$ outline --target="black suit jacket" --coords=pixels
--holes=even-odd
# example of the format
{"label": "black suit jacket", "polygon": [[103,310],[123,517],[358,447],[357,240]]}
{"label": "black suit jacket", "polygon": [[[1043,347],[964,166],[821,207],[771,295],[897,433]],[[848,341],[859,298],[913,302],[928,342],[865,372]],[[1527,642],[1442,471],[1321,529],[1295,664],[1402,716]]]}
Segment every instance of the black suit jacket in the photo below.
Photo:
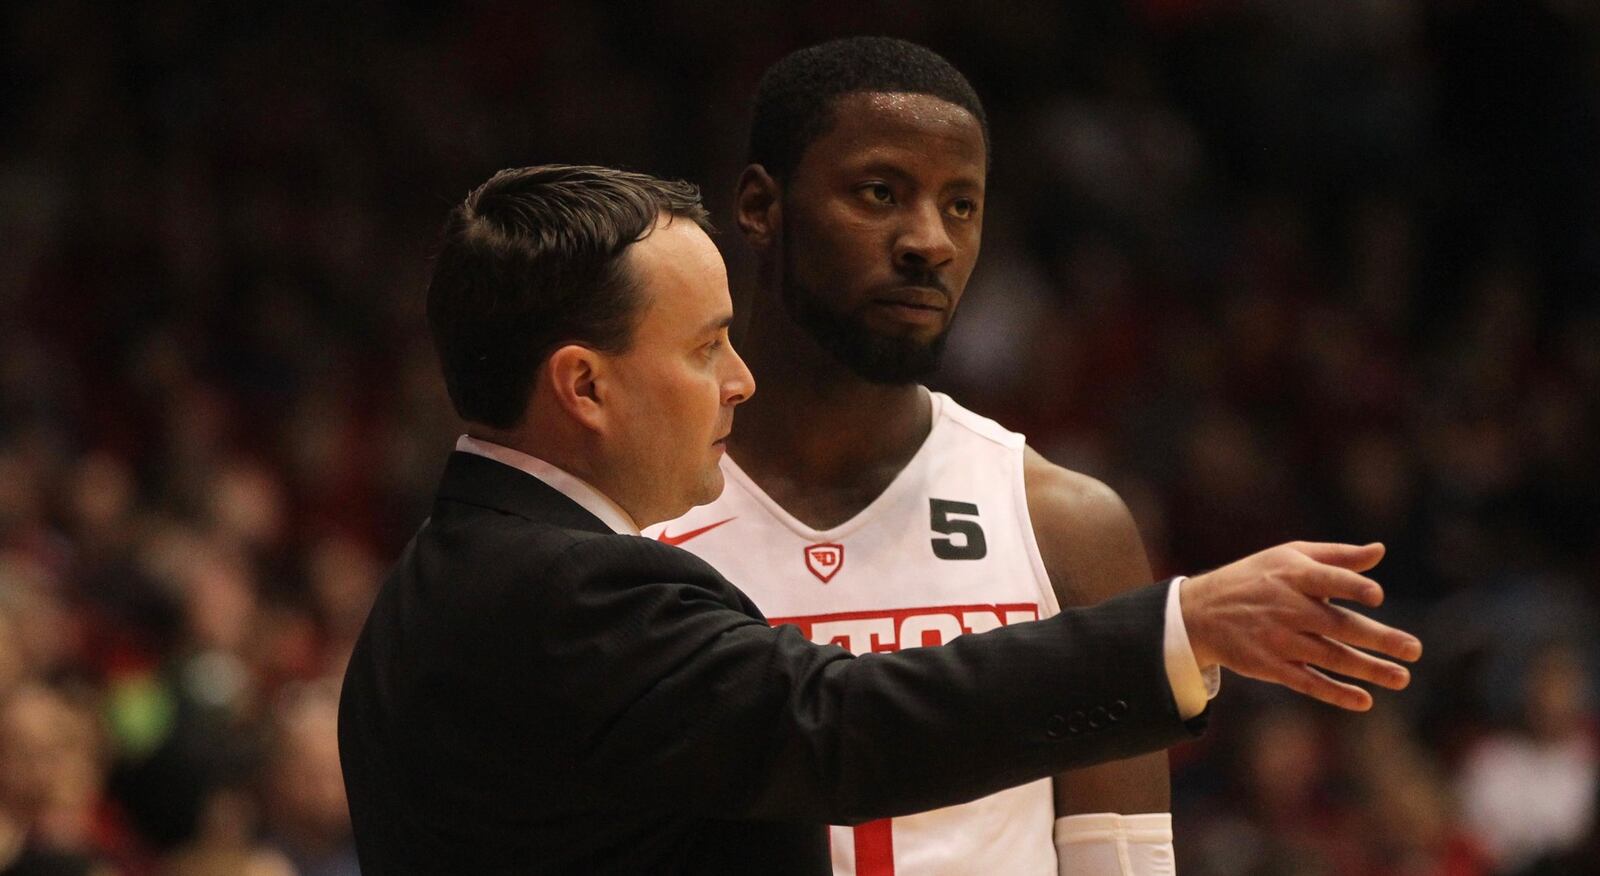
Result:
{"label": "black suit jacket", "polygon": [[947,645],[855,657],[838,647],[812,645],[793,627],[770,628],[755,605],[700,558],[648,539],[616,534],[572,501],[531,476],[486,458],[456,452],[449,461],[435,506],[380,590],[344,680],[338,735],[363,873],[829,873],[825,823],[851,823],[950,805],[1077,766],[1154,751],[1189,735],[1172,701],[1161,654],[1166,585],[1154,585],[1090,609],[962,637]]}

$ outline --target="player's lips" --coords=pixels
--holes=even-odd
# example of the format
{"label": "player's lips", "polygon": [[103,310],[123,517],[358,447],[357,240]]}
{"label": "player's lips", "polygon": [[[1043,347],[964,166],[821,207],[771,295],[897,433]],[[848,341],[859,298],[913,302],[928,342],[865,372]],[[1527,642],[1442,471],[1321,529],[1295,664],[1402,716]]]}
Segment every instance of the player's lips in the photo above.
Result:
{"label": "player's lips", "polygon": [[944,290],[929,286],[901,286],[876,294],[871,298],[874,304],[889,305],[943,311],[949,307],[949,295]]}
{"label": "player's lips", "polygon": [[949,304],[949,296],[937,288],[918,286],[897,287],[874,296],[871,300],[872,309],[881,312],[894,321],[919,325],[937,326],[943,323]]}

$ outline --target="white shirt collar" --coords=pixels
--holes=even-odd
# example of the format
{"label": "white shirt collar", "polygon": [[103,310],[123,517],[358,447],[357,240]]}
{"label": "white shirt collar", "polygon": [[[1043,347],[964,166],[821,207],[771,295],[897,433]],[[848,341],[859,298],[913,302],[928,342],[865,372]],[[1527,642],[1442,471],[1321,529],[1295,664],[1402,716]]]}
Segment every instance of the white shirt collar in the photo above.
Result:
{"label": "white shirt collar", "polygon": [[640,529],[622,508],[590,484],[545,461],[512,448],[463,434],[459,437],[455,447],[457,451],[481,456],[514,468],[536,478],[564,495],[598,518],[617,534],[640,535]]}

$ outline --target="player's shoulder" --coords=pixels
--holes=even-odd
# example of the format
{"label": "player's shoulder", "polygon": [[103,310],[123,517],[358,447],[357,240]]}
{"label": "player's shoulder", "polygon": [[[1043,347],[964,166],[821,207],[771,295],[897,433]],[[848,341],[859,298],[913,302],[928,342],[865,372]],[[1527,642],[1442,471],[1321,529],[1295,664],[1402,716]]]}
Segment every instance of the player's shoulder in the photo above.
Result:
{"label": "player's shoulder", "polygon": [[1131,586],[1146,583],[1149,573],[1141,537],[1128,506],[1112,488],[1096,478],[1053,463],[1030,447],[1024,449],[1024,481],[1029,514],[1043,561],[1063,605],[1093,604]]}
{"label": "player's shoulder", "polygon": [[1064,516],[1069,518],[1061,522],[1073,522],[1096,529],[1119,524],[1125,519],[1131,522],[1131,515],[1121,497],[1110,487],[1096,478],[1053,463],[1031,447],[1024,447],[1023,458],[1024,483],[1031,511],[1039,511],[1051,516]]}
{"label": "player's shoulder", "polygon": [[930,392],[936,418],[952,424],[963,433],[1010,450],[1021,452],[1023,481],[1030,516],[1041,539],[1041,549],[1045,548],[1046,531],[1071,533],[1073,539],[1108,539],[1125,550],[1132,535],[1132,544],[1142,552],[1130,512],[1118,494],[1102,481],[1051,462],[1027,444],[1024,435],[1012,431],[995,421],[966,409],[944,393]]}
{"label": "player's shoulder", "polygon": [[1025,436],[1007,429],[997,422],[967,409],[946,394],[930,391],[936,419],[952,424],[958,432],[1007,449],[1015,450],[1025,445]]}

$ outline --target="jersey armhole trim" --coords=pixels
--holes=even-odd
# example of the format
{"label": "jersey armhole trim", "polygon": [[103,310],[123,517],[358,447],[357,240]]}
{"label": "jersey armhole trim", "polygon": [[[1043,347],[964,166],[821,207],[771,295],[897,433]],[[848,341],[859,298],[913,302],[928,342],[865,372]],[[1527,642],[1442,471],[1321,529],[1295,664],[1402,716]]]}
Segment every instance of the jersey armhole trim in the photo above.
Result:
{"label": "jersey armhole trim", "polygon": [[1061,607],[1042,557],[1028,504],[1025,470],[1026,445],[1024,441],[1018,445],[1011,455],[1015,471],[1015,487],[1013,491],[1017,504],[1016,512],[1020,521],[1026,552],[1035,577],[1035,583],[1040,592],[1041,619],[1059,614]]}

